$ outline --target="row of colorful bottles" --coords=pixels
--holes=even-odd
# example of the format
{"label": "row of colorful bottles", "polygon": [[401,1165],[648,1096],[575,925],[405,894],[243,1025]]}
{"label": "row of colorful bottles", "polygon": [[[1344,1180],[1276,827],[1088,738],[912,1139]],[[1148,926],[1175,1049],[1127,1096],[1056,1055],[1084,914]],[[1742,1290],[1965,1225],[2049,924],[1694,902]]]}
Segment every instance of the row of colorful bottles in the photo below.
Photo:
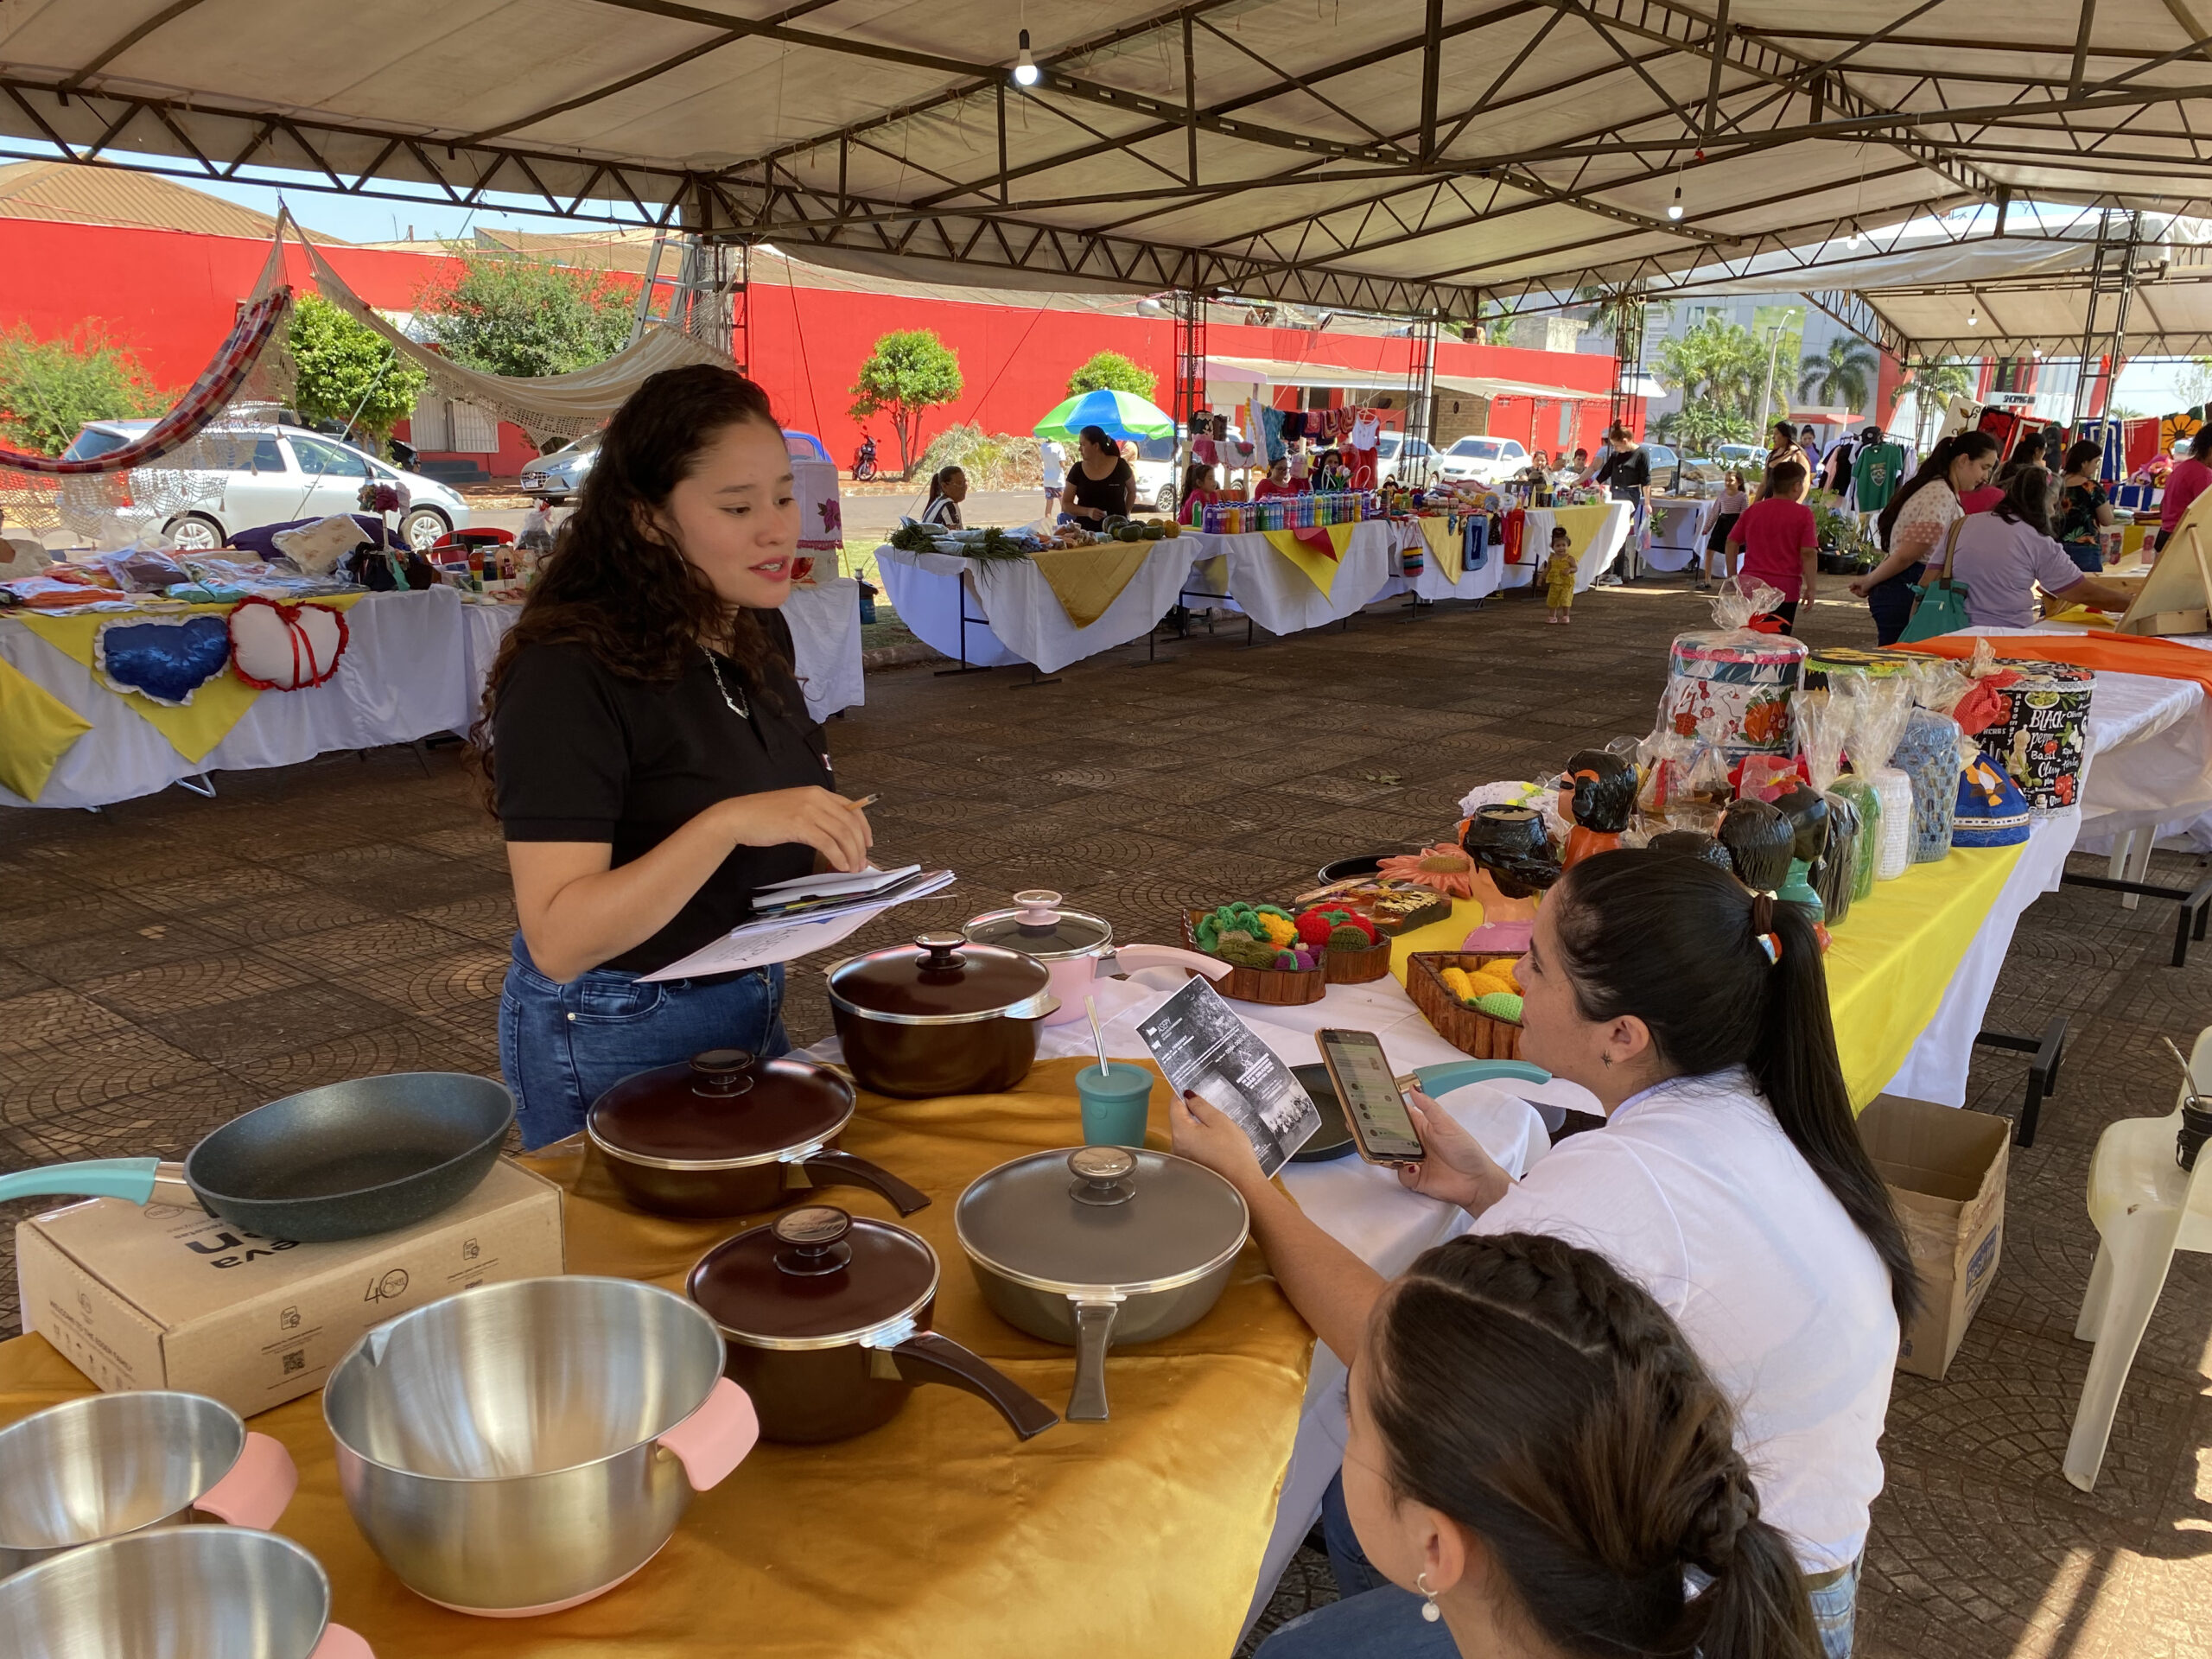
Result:
{"label": "row of colorful bottles", "polygon": [[1229,500],[1211,504],[1203,508],[1201,528],[1207,534],[1239,534],[1361,523],[1374,514],[1374,499],[1369,493],[1354,492],[1274,497],[1255,501]]}

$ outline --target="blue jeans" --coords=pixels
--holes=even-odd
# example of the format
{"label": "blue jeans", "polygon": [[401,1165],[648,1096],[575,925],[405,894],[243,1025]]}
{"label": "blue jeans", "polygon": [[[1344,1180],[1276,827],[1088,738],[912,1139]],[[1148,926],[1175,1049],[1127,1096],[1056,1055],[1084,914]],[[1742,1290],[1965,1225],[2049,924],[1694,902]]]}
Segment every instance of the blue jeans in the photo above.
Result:
{"label": "blue jeans", "polygon": [[[1394,1586],[1374,1568],[1359,1545],[1346,1512],[1340,1478],[1332,1482],[1324,1498],[1322,1519],[1325,1541],[1342,1599],[1287,1624],[1272,1635],[1259,1650],[1259,1659],[1457,1659],[1458,1649],[1445,1624],[1421,1618],[1423,1598]],[[1826,1659],[1850,1659],[1859,1566],[1857,1562],[1837,1583],[1811,1592],[1813,1610]]]}
{"label": "blue jeans", "polygon": [[636,1072],[684,1060],[709,1048],[738,1046],[772,1058],[791,1048],[780,1019],[785,974],[781,965],[712,980],[648,982],[618,969],[594,969],[563,985],[537,972],[518,932],[503,988],[499,1020],[500,1068],[518,1105],[518,1121],[525,1149],[533,1149],[581,1131],[589,1106],[611,1086]]}
{"label": "blue jeans", "polygon": [[1877,584],[1866,595],[1866,602],[1877,628],[1877,645],[1885,647],[1895,644],[1905,630],[1916,601],[1911,588],[1921,580],[1923,571],[1916,567]]}
{"label": "blue jeans", "polygon": [[2063,544],[2063,550],[2078,569],[2089,575],[2101,575],[2104,568],[2101,545],[2096,543],[2068,543]]}

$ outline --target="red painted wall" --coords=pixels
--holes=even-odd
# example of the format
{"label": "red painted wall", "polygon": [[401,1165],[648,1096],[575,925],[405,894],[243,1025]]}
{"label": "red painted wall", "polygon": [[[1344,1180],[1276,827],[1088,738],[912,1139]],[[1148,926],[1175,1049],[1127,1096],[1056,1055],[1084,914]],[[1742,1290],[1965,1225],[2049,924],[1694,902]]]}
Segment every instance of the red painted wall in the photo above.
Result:
{"label": "red painted wall", "polygon": [[[965,420],[993,431],[1024,432],[1065,396],[1068,373],[1098,350],[1116,350],[1160,375],[1163,391],[1173,380],[1173,321],[979,303],[929,301],[761,283],[751,288],[746,344],[751,372],[767,388],[785,425],[815,432],[842,463],[858,445],[861,426],[848,415],[850,384],[879,335],[895,328],[932,327],[958,356],[967,385],[961,400],[930,413],[923,438]],[[24,325],[41,339],[65,334],[91,318],[137,353],[158,385],[181,391],[203,369],[266,259],[266,245],[240,238],[25,220],[0,220],[0,330]],[[1603,430],[1613,371],[1611,358],[1444,342],[1437,346],[1437,371],[1588,389],[1574,442],[1595,450]],[[1214,355],[1315,362],[1382,374],[1403,374],[1410,357],[1408,340],[1268,328],[1216,321],[1208,327],[1206,347]],[[366,302],[389,310],[410,310],[422,287],[449,260],[415,253],[328,248],[329,261]],[[1490,430],[1548,450],[1557,447],[1558,405],[1501,398],[1491,404]],[[533,452],[517,428],[502,426],[502,448],[489,470],[511,477]],[[287,246],[287,276],[297,287],[312,288],[305,253]],[[886,461],[896,458],[889,421],[870,421]]]}

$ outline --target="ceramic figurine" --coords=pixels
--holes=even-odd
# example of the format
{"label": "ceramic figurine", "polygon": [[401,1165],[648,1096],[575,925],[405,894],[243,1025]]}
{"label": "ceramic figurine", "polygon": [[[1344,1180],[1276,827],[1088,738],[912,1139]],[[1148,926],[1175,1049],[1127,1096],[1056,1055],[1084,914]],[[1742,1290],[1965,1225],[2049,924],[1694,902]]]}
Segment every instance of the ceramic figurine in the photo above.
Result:
{"label": "ceramic figurine", "polygon": [[1831,925],[1840,925],[1847,917],[1853,899],[1863,825],[1857,804],[1843,792],[1832,790],[1826,794],[1829,817],[1828,849],[1822,874],[1815,880],[1822,901],[1825,920]]}
{"label": "ceramic figurine", "polygon": [[1652,836],[1648,845],[1652,850],[1677,854],[1701,859],[1732,874],[1733,867],[1729,852],[1712,836],[1700,831],[1675,830],[1664,831]]}
{"label": "ceramic figurine", "polygon": [[1830,826],[1827,797],[1800,782],[1782,791],[1772,802],[1790,822],[1793,837],[1791,863],[1778,896],[1783,899],[1808,906],[1816,922],[1823,918],[1822,899],[1814,883],[1818,874],[1824,874]]}
{"label": "ceramic figurine", "polygon": [[1609,750],[1583,750],[1573,756],[1560,783],[1560,811],[1573,821],[1561,859],[1561,869],[1569,869],[1586,857],[1617,848],[1633,813],[1637,779],[1635,766]]}
{"label": "ceramic figurine", "polygon": [[1791,822],[1776,805],[1757,799],[1740,799],[1730,804],[1722,816],[1715,837],[1729,855],[1736,877],[1754,893],[1778,893],[1788,877],[1796,834]]}
{"label": "ceramic figurine", "polygon": [[1540,893],[1557,882],[1562,868],[1552,855],[1542,815],[1533,808],[1498,804],[1479,807],[1462,829],[1461,846],[1473,861],[1472,896],[1483,905],[1484,922],[1468,935],[1462,950],[1515,955],[1527,950]]}

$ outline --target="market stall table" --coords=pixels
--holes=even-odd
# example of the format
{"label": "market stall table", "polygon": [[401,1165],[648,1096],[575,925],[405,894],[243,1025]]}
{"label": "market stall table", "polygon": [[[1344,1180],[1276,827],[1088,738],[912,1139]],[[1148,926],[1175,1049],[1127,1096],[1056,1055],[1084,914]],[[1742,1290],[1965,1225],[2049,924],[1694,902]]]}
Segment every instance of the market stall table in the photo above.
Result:
{"label": "market stall table", "polygon": [[[1424,601],[1459,600],[1480,601],[1501,588],[1503,574],[1502,550],[1488,542],[1486,516],[1478,515],[1473,520],[1455,520],[1447,516],[1425,516],[1394,523],[1397,532],[1395,563],[1400,568],[1376,596],[1385,598],[1409,593]],[[1419,553],[1417,571],[1409,576],[1402,573],[1408,553]]]}
{"label": "market stall table", "polygon": [[[1205,601],[1194,594],[1226,594],[1234,609],[1249,616],[1262,628],[1279,637],[1317,627],[1354,615],[1382,594],[1392,578],[1392,556],[1400,544],[1401,527],[1388,519],[1370,519],[1354,524],[1320,527],[1303,532],[1288,531],[1196,537],[1198,562],[1191,572],[1194,596],[1184,601],[1201,609]],[[1325,537],[1327,551],[1318,545]]]}
{"label": "market stall table", "polygon": [[910,632],[945,656],[977,668],[1029,664],[1044,673],[1146,636],[1176,604],[1205,538],[1186,535],[1139,543],[1103,543],[1087,548],[1048,550],[1027,559],[982,563],[948,553],[912,553],[882,544],[874,555],[890,605]]}
{"label": "market stall table", "polygon": [[1652,527],[1649,543],[1642,554],[1643,563],[1656,570],[1670,573],[1685,569],[1700,560],[1706,539],[1703,527],[1712,502],[1698,498],[1654,497],[1649,503]]}
{"label": "market stall table", "polygon": [[1586,591],[1616,563],[1626,543],[1632,516],[1629,503],[1609,501],[1583,505],[1526,509],[1520,562],[1504,566],[1501,585],[1516,588],[1537,583],[1548,554],[1550,533],[1555,524],[1567,527],[1578,562],[1575,591]]}

